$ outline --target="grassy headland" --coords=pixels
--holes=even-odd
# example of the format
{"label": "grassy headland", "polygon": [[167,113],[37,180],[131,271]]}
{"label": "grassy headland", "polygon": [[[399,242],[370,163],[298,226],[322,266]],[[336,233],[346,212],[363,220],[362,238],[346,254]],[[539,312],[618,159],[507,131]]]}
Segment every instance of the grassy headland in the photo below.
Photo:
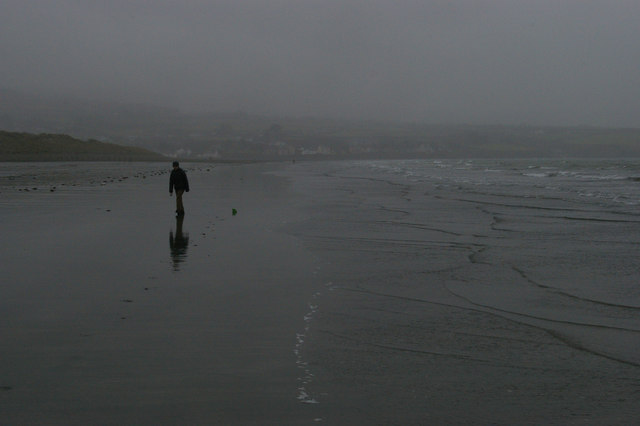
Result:
{"label": "grassy headland", "polygon": [[124,146],[92,140],[83,141],[64,134],[35,134],[0,131],[0,161],[145,161],[166,160],[164,156],[143,148]]}

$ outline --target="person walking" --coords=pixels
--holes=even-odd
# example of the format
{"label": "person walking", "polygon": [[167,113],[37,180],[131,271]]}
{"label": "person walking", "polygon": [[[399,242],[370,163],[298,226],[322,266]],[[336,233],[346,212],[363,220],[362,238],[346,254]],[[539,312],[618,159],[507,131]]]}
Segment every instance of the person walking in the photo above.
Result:
{"label": "person walking", "polygon": [[187,176],[185,171],[179,167],[178,161],[173,161],[173,169],[170,176],[169,191],[171,196],[175,188],[176,195],[176,214],[179,216],[183,216],[185,213],[182,198],[184,191],[189,192],[189,184]]}

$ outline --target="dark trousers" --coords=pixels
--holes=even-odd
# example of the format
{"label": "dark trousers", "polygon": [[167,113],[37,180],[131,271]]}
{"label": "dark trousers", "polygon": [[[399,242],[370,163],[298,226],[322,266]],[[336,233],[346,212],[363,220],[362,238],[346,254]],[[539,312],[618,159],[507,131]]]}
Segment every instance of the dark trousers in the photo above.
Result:
{"label": "dark trousers", "polygon": [[183,197],[184,190],[178,190],[177,188],[175,192],[176,196],[176,212],[179,213],[184,213],[184,208],[182,200],[182,195]]}

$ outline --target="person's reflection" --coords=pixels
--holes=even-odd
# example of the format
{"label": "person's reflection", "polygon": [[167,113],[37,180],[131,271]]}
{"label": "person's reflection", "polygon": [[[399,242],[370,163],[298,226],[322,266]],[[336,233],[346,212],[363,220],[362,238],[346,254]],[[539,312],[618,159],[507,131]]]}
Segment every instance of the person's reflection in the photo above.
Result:
{"label": "person's reflection", "polygon": [[180,267],[180,264],[186,260],[189,237],[188,233],[183,233],[182,226],[183,226],[184,216],[181,215],[176,217],[176,225],[175,236],[172,230],[170,233],[169,239],[170,247],[170,251],[173,263],[173,267],[175,271],[179,271]]}

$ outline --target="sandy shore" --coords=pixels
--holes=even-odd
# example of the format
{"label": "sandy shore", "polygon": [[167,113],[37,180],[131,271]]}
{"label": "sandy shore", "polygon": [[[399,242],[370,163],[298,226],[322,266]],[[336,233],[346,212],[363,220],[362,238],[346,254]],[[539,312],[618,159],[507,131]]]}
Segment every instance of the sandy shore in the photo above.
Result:
{"label": "sandy shore", "polygon": [[[255,165],[187,165],[192,191],[185,195],[186,216],[181,224],[173,217],[174,199],[169,197],[167,164],[119,165],[118,173],[75,182],[57,172],[41,182],[24,174],[2,184],[3,285],[0,289],[2,360],[0,364],[0,424],[588,424],[630,424],[638,415],[640,372],[637,308],[621,308],[618,294],[598,303],[563,296],[536,285],[556,277],[577,282],[602,270],[573,267],[580,260],[558,255],[573,252],[562,237],[588,232],[615,240],[624,234],[634,251],[638,225],[630,218],[577,224],[575,228],[553,226],[551,219],[542,217],[535,223],[517,221],[517,214],[486,196],[464,200],[450,188],[427,193],[421,187],[350,176],[344,162]],[[545,208],[565,208],[545,201]],[[619,279],[634,279],[632,272]]]}
{"label": "sandy shore", "polygon": [[115,179],[96,175],[94,181],[62,185],[54,179],[27,186],[21,180],[16,187],[3,187],[2,236],[6,243],[2,247],[3,283],[0,293],[2,360],[0,367],[0,424],[302,424],[312,418],[299,398],[302,372],[296,356],[297,334],[304,332],[308,303],[316,285],[314,257],[306,253],[295,238],[273,230],[291,215],[284,179],[261,175],[261,166],[188,166],[192,191],[184,196],[187,213],[181,226],[182,247],[176,247],[178,226],[173,216],[174,198],[169,197],[167,165],[148,166],[144,174],[132,162],[130,173],[121,170]]}

